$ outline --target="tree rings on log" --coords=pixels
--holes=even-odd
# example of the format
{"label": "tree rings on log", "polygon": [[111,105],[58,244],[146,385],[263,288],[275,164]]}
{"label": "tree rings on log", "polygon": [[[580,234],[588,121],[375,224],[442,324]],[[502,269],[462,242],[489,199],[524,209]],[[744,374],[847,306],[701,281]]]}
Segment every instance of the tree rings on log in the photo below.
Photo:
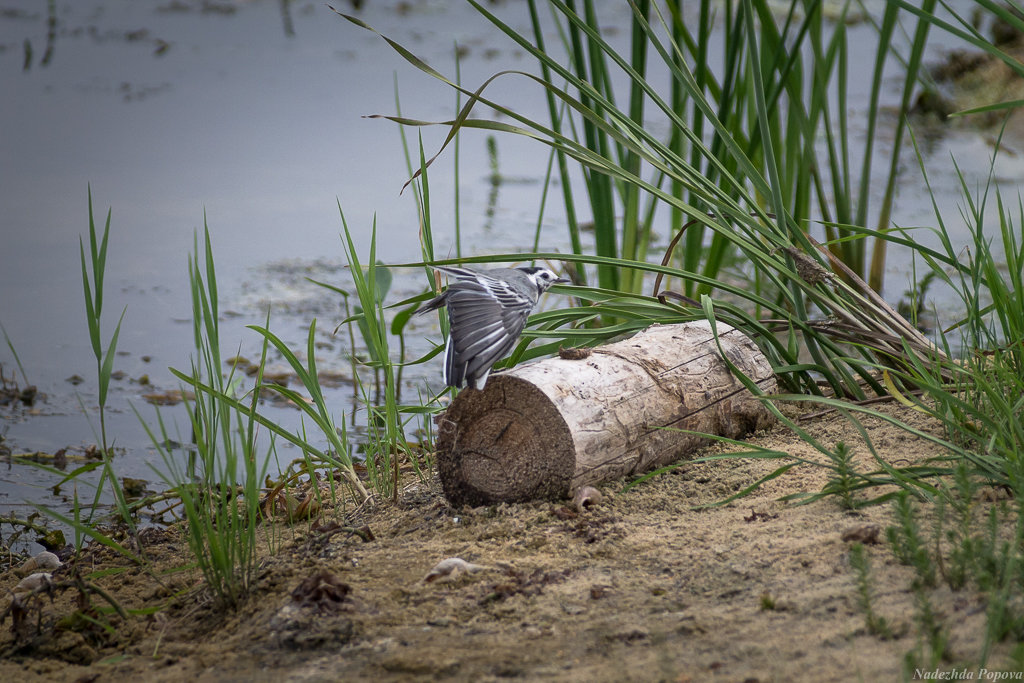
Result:
{"label": "tree rings on log", "polygon": [[[526,363],[507,372],[492,374],[483,391],[467,389],[460,392],[444,414],[438,416],[437,460],[442,484],[450,503],[476,505],[571,496],[576,489],[669,464],[709,441],[680,429],[738,438],[774,423],[772,414],[731,374],[721,356],[707,321],[671,325],[655,325],[626,340],[595,348],[592,353]],[[768,394],[777,390],[770,364],[753,342],[739,331],[718,322],[719,342],[731,362]]]}

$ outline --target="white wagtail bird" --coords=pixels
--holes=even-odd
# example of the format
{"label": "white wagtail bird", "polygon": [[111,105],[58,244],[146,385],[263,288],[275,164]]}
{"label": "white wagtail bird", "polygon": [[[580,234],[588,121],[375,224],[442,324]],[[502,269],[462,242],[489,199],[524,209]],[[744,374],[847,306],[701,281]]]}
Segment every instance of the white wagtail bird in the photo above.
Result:
{"label": "white wagtail bird", "polygon": [[444,291],[417,310],[418,315],[447,306],[450,328],[446,348],[444,379],[448,386],[460,388],[464,385],[482,391],[493,364],[506,355],[516,343],[541,294],[556,283],[569,283],[568,279],[559,277],[549,269],[541,267],[506,268],[478,271],[462,267],[436,266],[435,268],[455,278]]}

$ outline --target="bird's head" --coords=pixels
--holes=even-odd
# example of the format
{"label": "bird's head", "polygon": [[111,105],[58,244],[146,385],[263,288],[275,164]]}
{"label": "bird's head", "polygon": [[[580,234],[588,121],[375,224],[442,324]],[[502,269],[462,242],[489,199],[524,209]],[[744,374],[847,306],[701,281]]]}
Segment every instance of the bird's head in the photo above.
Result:
{"label": "bird's head", "polygon": [[570,282],[569,279],[560,277],[548,268],[542,267],[520,267],[518,269],[527,275],[537,288],[538,293],[542,293],[555,284],[566,284]]}

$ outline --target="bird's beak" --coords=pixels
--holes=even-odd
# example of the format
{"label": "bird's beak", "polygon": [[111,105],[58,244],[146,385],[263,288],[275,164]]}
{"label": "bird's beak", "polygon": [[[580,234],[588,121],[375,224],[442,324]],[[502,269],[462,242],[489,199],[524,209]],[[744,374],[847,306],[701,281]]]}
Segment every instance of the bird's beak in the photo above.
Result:
{"label": "bird's beak", "polygon": [[563,277],[559,277],[553,282],[556,284],[571,284],[571,279]]}

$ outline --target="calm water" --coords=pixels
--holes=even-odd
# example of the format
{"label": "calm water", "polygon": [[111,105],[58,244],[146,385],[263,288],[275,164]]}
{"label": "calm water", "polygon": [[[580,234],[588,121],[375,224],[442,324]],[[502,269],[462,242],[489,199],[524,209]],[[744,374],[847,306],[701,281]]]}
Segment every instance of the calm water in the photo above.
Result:
{"label": "calm water", "polygon": [[[388,263],[418,260],[416,205],[410,192],[399,193],[408,176],[397,126],[363,115],[395,112],[395,78],[404,114],[423,119],[450,119],[456,103],[453,92],[408,65],[377,37],[346,22],[321,3],[80,0],[56,3],[56,31],[48,38],[45,2],[8,3],[0,15],[0,317],[31,381],[47,396],[32,409],[0,417],[6,445],[17,453],[82,447],[95,441],[95,374],[83,313],[77,238],[87,233],[87,186],[91,184],[98,221],[113,207],[104,330],[108,338],[121,310],[126,308],[116,368],[125,374],[111,392],[111,432],[126,455],[118,459],[119,474],[153,479],[147,438],[130,409],[129,401],[149,415],[136,380],[146,374],[159,390],[177,388],[166,367],[188,367],[192,344],[186,264],[195,231],[208,221],[220,272],[225,349],[257,356],[258,339],[243,326],[261,321],[269,305],[275,331],[299,347],[311,317],[319,318],[324,367],[345,369],[346,340],[329,334],[343,316],[337,297],[304,281],[306,276],[345,285],[338,201],[365,257],[374,220],[379,234],[379,256]],[[494,203],[483,134],[469,134],[462,141],[459,187],[463,253],[512,252],[531,246],[547,156],[545,147],[517,139],[499,138],[501,173],[522,182],[504,183]],[[461,1],[432,0],[415,2],[367,2],[357,15],[453,77],[455,43],[463,49],[461,80],[473,88],[499,69],[533,69],[530,61]],[[968,176],[983,178],[991,151],[977,133],[963,133],[938,143],[929,153],[929,170],[944,211],[953,216],[959,191],[948,157],[953,153]],[[0,474],[0,515],[20,508],[24,500],[61,505],[51,492],[52,476],[17,465]],[[436,252],[453,255],[454,158],[449,151],[431,170],[432,223],[443,227]],[[896,220],[903,225],[933,224],[930,203],[920,186],[909,184],[901,191]],[[539,92],[521,79],[505,79],[491,94],[539,117],[546,111]],[[559,204],[548,205],[542,250],[567,249]],[[896,298],[908,286],[908,265],[896,255],[889,259],[888,295]],[[421,274],[399,272],[392,297],[395,301],[422,290]],[[499,3],[494,10],[515,26],[528,27],[522,2]],[[411,340],[420,352],[439,338],[432,321],[422,320]],[[999,177],[1011,185],[1024,176],[1020,159],[1002,158]],[[428,156],[436,150],[446,130],[428,128],[409,132],[412,143],[421,132]],[[352,409],[350,387],[329,394],[340,412]],[[612,4],[608,23],[625,25],[625,4]],[[0,351],[4,374],[10,377],[16,365],[6,345]],[[870,28],[862,27],[866,53],[873,53]],[[441,372],[437,362],[423,371],[433,380]],[[408,388],[422,386],[423,375],[411,374]],[[273,413],[297,424],[293,410]],[[66,380],[75,374],[86,380],[75,386]]]}
{"label": "calm water", "polygon": [[[389,262],[418,261],[417,214],[412,192],[399,193],[408,175],[397,126],[364,115],[395,112],[395,79],[405,108],[424,118],[451,118],[455,96],[409,66],[373,34],[354,27],[320,3],[270,2],[57,2],[55,35],[48,41],[45,3],[25,2],[0,14],[0,197],[3,244],[0,248],[0,316],[29,378],[47,396],[31,410],[5,415],[0,426],[13,453],[81,447],[95,442],[95,368],[86,331],[77,240],[87,233],[87,187],[91,185],[98,222],[112,206],[105,308],[108,339],[121,309],[126,308],[115,369],[126,373],[111,391],[111,434],[128,454],[117,463],[120,475],[155,478],[146,462],[156,459],[128,401],[151,415],[136,379],[146,374],[158,390],[178,387],[166,367],[187,368],[193,348],[186,265],[195,231],[208,221],[219,268],[226,354],[258,355],[258,339],[243,325],[261,322],[269,305],[273,330],[301,349],[310,318],[318,317],[323,368],[345,370],[348,337],[330,335],[343,316],[338,297],[305,281],[306,276],[345,285],[338,201],[364,257],[375,220],[381,258]],[[501,172],[532,182],[506,184],[493,207],[483,136],[465,136],[461,157],[463,245],[468,252],[521,250],[531,241],[539,176],[535,150],[512,144],[500,145]],[[369,3],[358,15],[452,73],[455,42],[464,47],[463,78],[477,82],[520,56],[487,46],[484,22],[460,3]],[[54,505],[51,476],[16,466],[0,474],[0,515],[27,499]],[[453,222],[451,158],[438,162],[432,183],[434,223],[445,227]],[[422,291],[422,274],[398,274],[392,296],[399,299]],[[351,388],[337,388],[328,393],[339,412],[352,410]],[[427,350],[438,331],[424,318],[415,351]],[[444,131],[423,130],[426,149],[437,148]],[[279,419],[298,426],[296,411],[267,409]],[[0,354],[6,377],[16,369],[6,344]],[[451,251],[452,234],[439,235],[439,254]],[[169,409],[170,416],[187,425],[180,410]],[[75,374],[86,380],[76,386],[66,380]],[[409,386],[423,384],[410,372]]]}

